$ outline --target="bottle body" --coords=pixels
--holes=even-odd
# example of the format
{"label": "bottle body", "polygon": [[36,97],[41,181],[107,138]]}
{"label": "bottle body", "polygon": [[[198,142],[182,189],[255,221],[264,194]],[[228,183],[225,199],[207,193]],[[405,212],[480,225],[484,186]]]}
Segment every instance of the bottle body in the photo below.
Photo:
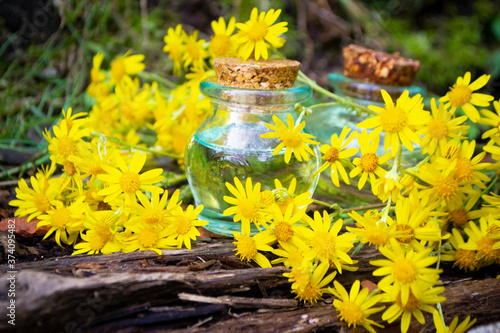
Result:
{"label": "bottle body", "polygon": [[284,150],[275,155],[272,154],[279,142],[278,139],[261,138],[261,134],[270,132],[265,124],[273,124],[273,114],[286,123],[286,116],[291,113],[295,120],[297,116],[293,109],[293,104],[276,104],[279,98],[273,97],[274,104],[261,103],[270,101],[266,98],[257,103],[253,102],[262,90],[238,89],[247,90],[248,96],[239,101],[245,103],[216,99],[212,100],[213,113],[204,121],[191,140],[186,151],[185,160],[186,172],[196,205],[205,205],[200,218],[210,221],[207,229],[216,233],[232,236],[232,232],[241,230],[240,223],[233,223],[233,216],[223,216],[223,211],[231,206],[224,200],[224,196],[233,196],[227,188],[226,182],[233,184],[236,176],[243,184],[247,178],[251,178],[253,184],[261,183],[261,190],[275,190],[275,179],[279,180],[286,188],[294,177],[297,182],[295,193],[309,192],[312,196],[318,179],[312,176],[319,166],[319,152],[316,150],[316,156],[310,156],[310,160],[300,162],[294,156],[287,164],[284,159]]}

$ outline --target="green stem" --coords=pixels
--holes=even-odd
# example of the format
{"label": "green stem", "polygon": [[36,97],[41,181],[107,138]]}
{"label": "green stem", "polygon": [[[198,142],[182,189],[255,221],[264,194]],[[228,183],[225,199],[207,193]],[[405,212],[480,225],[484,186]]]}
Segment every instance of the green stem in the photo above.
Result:
{"label": "green stem", "polygon": [[378,203],[380,204],[375,204],[364,206],[357,207],[345,209],[344,208],[343,213],[347,213],[353,211],[360,211],[372,209],[387,207],[385,203]]}
{"label": "green stem", "polygon": [[183,182],[187,180],[187,178],[186,174],[181,174],[183,175],[177,175],[171,178],[166,178],[164,181],[166,187],[170,187],[178,183],[179,183]]}
{"label": "green stem", "polygon": [[316,104],[315,105],[308,107],[311,109],[323,107],[327,107],[332,106],[339,105],[342,103],[338,102],[330,102],[326,103],[322,103]]}
{"label": "green stem", "polygon": [[489,192],[495,183],[498,181],[499,177],[500,176],[496,175],[495,176],[491,181],[487,188],[484,190],[482,192],[480,196],[481,197]]}
{"label": "green stem", "polygon": [[91,134],[92,136],[97,137],[103,138],[108,141],[119,144],[120,145],[129,149],[132,149],[149,153],[154,155],[158,155],[167,156],[175,159],[179,159],[183,157],[180,155],[162,151],[151,150],[151,149],[139,146],[131,145],[117,138],[113,137],[108,137],[101,133],[96,132],[92,131]]}
{"label": "green stem", "polygon": [[148,81],[155,81],[164,86],[170,89],[172,89],[176,88],[176,84],[173,82],[155,73],[147,72],[143,71],[138,73],[138,76]]}
{"label": "green stem", "polygon": [[338,209],[338,205],[336,204],[330,204],[326,202],[319,200],[313,199],[313,203],[317,204],[322,205],[330,209]]}

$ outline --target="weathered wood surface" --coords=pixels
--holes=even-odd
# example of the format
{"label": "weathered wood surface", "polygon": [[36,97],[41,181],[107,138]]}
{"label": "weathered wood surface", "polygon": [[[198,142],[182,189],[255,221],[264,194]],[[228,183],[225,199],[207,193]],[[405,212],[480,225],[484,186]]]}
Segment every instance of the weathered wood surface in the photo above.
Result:
{"label": "weathered wood surface", "polygon": [[[38,262],[20,263],[16,265],[16,331],[21,332],[118,332],[153,331],[226,332],[230,331],[255,332],[269,331],[278,332],[303,332],[314,331],[337,332],[356,332],[364,330],[348,330],[337,318],[328,295],[323,302],[309,306],[297,304],[290,292],[290,284],[282,275],[286,268],[276,267],[268,269],[254,268],[249,264],[239,262],[234,256],[234,246],[226,239],[214,242],[200,242],[191,250],[166,250],[161,257],[152,252],[121,253],[104,256],[75,256],[55,258]],[[448,300],[442,305],[447,320],[456,315],[463,317],[469,315],[478,318],[478,323],[490,323],[500,320],[500,280],[494,278],[498,272],[498,265],[470,275],[445,265],[441,279],[446,288],[444,295]],[[355,279],[376,281],[368,261],[379,256],[378,252],[366,247],[354,256],[359,262],[359,272],[346,272],[336,278],[345,285],[350,285]],[[5,274],[0,277],[0,307],[6,309],[8,280]],[[416,325],[411,327],[412,332],[431,332],[430,315],[425,326]],[[6,320],[0,320],[0,331],[12,331]],[[399,332],[399,323],[385,328],[384,332]],[[0,272],[8,272],[8,267],[2,264]]]}

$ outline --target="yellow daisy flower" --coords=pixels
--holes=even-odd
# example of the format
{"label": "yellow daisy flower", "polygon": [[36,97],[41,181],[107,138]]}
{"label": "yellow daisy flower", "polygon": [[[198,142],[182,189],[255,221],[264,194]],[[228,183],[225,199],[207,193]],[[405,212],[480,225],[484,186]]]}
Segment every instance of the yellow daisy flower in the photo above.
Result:
{"label": "yellow daisy flower", "polygon": [[209,49],[213,57],[213,58],[222,57],[230,57],[235,55],[236,47],[236,37],[233,33],[235,29],[236,25],[236,21],[234,17],[230,18],[226,27],[226,23],[223,17],[219,17],[218,21],[212,21],[211,26],[214,33],[211,37],[209,44]]}
{"label": "yellow daisy flower", "polygon": [[234,180],[235,186],[227,182],[226,183],[226,187],[234,197],[226,196],[223,197],[224,201],[234,206],[228,208],[223,212],[223,216],[234,215],[233,220],[235,222],[241,221],[243,227],[250,228],[250,224],[253,223],[260,229],[260,224],[265,223],[265,214],[259,203],[259,198],[261,185],[258,181],[254,188],[252,185],[252,181],[250,177],[246,180],[245,188],[239,179],[235,177]]}
{"label": "yellow daisy flower", "polygon": [[470,84],[471,76],[470,72],[466,72],[464,77],[458,77],[456,82],[450,89],[447,94],[439,99],[440,102],[447,102],[444,107],[449,108],[451,105],[451,111],[454,112],[460,106],[469,119],[474,122],[478,122],[480,119],[480,115],[476,107],[476,106],[485,107],[489,106],[489,102],[493,100],[494,97],[486,94],[474,93],[473,92],[485,86],[492,75],[483,75]]}
{"label": "yellow daisy flower", "polygon": [[267,251],[271,252],[273,249],[268,245],[272,243],[277,239],[266,231],[257,233],[254,237],[250,236],[250,229],[248,225],[242,224],[242,233],[235,231],[232,232],[235,240],[233,243],[236,247],[236,255],[239,256],[240,260],[250,262],[251,260],[257,263],[261,268],[272,268],[270,261],[262,254],[257,251]]}
{"label": "yellow daisy flower", "polygon": [[189,249],[191,249],[191,240],[196,240],[196,237],[201,235],[196,227],[206,226],[209,222],[202,220],[198,220],[198,214],[203,210],[203,205],[199,205],[194,209],[193,205],[189,205],[185,211],[181,210],[176,210],[173,215],[167,218],[169,224],[167,228],[167,233],[169,240],[175,240],[178,248],[181,248],[183,244]]}
{"label": "yellow daisy flower", "polygon": [[93,183],[97,179],[97,175],[106,173],[102,167],[103,165],[115,167],[116,163],[115,162],[118,152],[114,146],[109,146],[107,147],[105,143],[100,141],[95,141],[91,143],[91,150],[84,150],[80,156],[71,156],[68,158],[82,174],[82,178],[90,177],[89,182]]}
{"label": "yellow daisy flower", "polygon": [[[420,324],[425,324],[425,319],[422,310],[433,314],[438,310],[430,305],[446,302],[446,297],[437,295],[443,292],[445,288],[441,286],[437,286],[432,287],[418,280],[416,289],[421,290],[421,293],[417,296],[410,290],[407,302],[402,302],[402,292],[398,293],[394,298],[389,292],[389,300],[395,303],[382,314],[382,319],[390,323],[394,322],[397,318],[401,317],[401,332],[406,333],[410,325],[412,314]],[[387,287],[381,289],[387,292]]]}
{"label": "yellow daisy flower", "polygon": [[117,56],[111,64],[111,84],[114,85],[118,84],[125,75],[133,75],[137,74],[145,69],[145,64],[143,63],[145,56],[142,54],[130,55],[131,51],[129,50],[122,56]]}
{"label": "yellow daisy flower", "polygon": [[50,210],[45,214],[40,216],[40,222],[38,222],[37,227],[45,226],[49,226],[50,228],[43,239],[47,238],[55,232],[55,239],[58,245],[62,246],[61,242],[68,245],[75,243],[80,232],[83,231],[83,225],[84,215],[86,208],[86,204],[84,201],[84,197],[81,197],[66,207],[61,201],[55,201],[55,207]]}
{"label": "yellow daisy flower", "polygon": [[284,243],[294,244],[293,245],[299,248],[303,251],[307,251],[309,248],[304,242],[297,234],[298,223],[305,213],[305,207],[298,211],[298,213],[292,215],[293,209],[293,205],[289,205],[286,210],[285,214],[282,213],[279,207],[275,206],[273,208],[273,214],[272,218],[273,220],[268,228],[278,241],[281,246]]}
{"label": "yellow daisy flower", "polygon": [[446,145],[450,139],[465,139],[469,126],[461,125],[468,117],[464,116],[453,118],[455,112],[448,111],[441,102],[438,107],[434,98],[431,101],[431,111],[432,117],[430,121],[417,131],[417,135],[423,135],[420,145],[423,149],[422,154],[432,154],[439,148],[438,153],[442,156],[444,156],[446,152]]}
{"label": "yellow daisy flower", "polygon": [[272,253],[279,257],[271,262],[273,265],[281,263],[285,266],[289,268],[298,267],[308,267],[308,264],[310,264],[314,257],[312,250],[308,247],[305,249],[301,249],[292,244],[288,242],[283,242],[285,243],[280,244],[280,248],[273,249]]}
{"label": "yellow daisy flower", "polygon": [[273,48],[278,48],[284,45],[284,38],[280,38],[279,36],[287,31],[288,31],[287,22],[274,23],[278,18],[281,12],[281,9],[275,10],[271,9],[267,12],[261,12],[260,15],[256,7],[252,9],[249,21],[242,23],[237,23],[236,26],[239,30],[237,37],[238,44],[241,44],[238,52],[239,56],[246,60],[250,57],[253,51],[256,60],[262,59],[268,59],[268,53],[269,43]]}
{"label": "yellow daisy flower", "polygon": [[449,326],[444,326],[443,320],[439,314],[436,310],[433,314],[433,318],[436,330],[437,333],[464,333],[470,329],[475,323],[477,319],[470,320],[470,316],[468,316],[458,325],[459,318],[455,316],[452,320]]}
{"label": "yellow daisy flower", "polygon": [[399,197],[404,187],[400,182],[400,178],[396,169],[392,169],[386,172],[385,176],[375,180],[372,184],[371,189],[373,194],[377,196],[382,202],[386,202],[389,198],[389,196],[394,203]]}
{"label": "yellow daisy flower", "polygon": [[292,293],[297,294],[296,298],[307,303],[315,303],[322,298],[323,294],[328,291],[327,285],[334,279],[337,273],[336,271],[324,277],[329,268],[329,264],[326,262],[322,262],[311,271],[311,270],[307,273],[309,277],[303,281],[305,283],[297,283],[296,288],[292,288]]}
{"label": "yellow daisy flower", "polygon": [[389,226],[383,221],[370,218],[366,218],[355,211],[353,211],[347,214],[356,221],[357,227],[355,228],[347,226],[346,228],[348,231],[353,233],[360,238],[360,243],[367,243],[370,245],[374,244],[376,248],[380,247],[385,246],[389,243],[390,239],[394,237],[395,224]]}
{"label": "yellow daisy flower", "polygon": [[183,56],[186,51],[186,47],[184,41],[186,33],[182,28],[182,24],[178,24],[175,29],[171,27],[167,31],[167,35],[164,36],[164,41],[166,45],[163,48],[163,52],[169,53],[169,57],[173,64],[173,71],[174,75],[180,76],[182,67],[182,60]]}
{"label": "yellow daisy flower", "polygon": [[410,98],[407,90],[399,97],[394,105],[392,98],[384,89],[381,92],[385,104],[384,108],[372,105],[367,107],[378,114],[361,122],[357,126],[361,128],[375,128],[372,135],[376,136],[385,131],[384,148],[387,153],[390,147],[392,156],[396,156],[399,149],[400,141],[409,151],[413,151],[413,143],[420,143],[420,138],[415,132],[415,128],[424,124],[428,121],[428,112],[423,110],[422,96],[418,94]]}
{"label": "yellow daisy flower", "polygon": [[328,215],[327,211],[323,211],[323,217],[318,211],[314,211],[314,219],[308,218],[306,220],[312,229],[304,228],[298,230],[299,234],[312,249],[319,260],[327,263],[331,266],[335,266],[340,273],[342,273],[342,264],[352,264],[354,263],[347,253],[353,246],[352,242],[356,236],[351,233],[345,233],[339,236],[339,233],[342,227],[342,219],[339,219],[332,225],[330,216]]}
{"label": "yellow daisy flower", "polygon": [[32,188],[30,188],[25,180],[21,178],[16,189],[16,199],[9,202],[9,206],[18,207],[14,215],[20,217],[28,216],[28,222],[45,213],[55,206],[57,196],[61,192],[57,185],[49,180],[49,178],[55,169],[54,167],[47,173],[38,173],[35,178],[33,175],[31,178],[31,184]]}
{"label": "yellow daisy flower", "polygon": [[454,261],[454,267],[457,266],[461,269],[467,271],[474,271],[480,268],[479,263],[477,259],[476,261],[477,251],[475,250],[467,250],[462,248],[465,244],[464,240],[460,232],[456,228],[452,228],[452,235],[449,239],[449,243],[453,247],[448,250],[443,251],[441,255],[441,260],[446,261]]}
{"label": "yellow daisy flower", "polygon": [[358,182],[358,189],[361,190],[369,177],[372,185],[376,179],[376,176],[381,177],[385,176],[386,172],[380,165],[387,163],[392,158],[390,154],[386,154],[379,157],[377,153],[379,145],[380,135],[369,135],[366,130],[362,130],[361,134],[356,137],[361,151],[362,156],[354,158],[353,163],[356,167],[350,172],[349,176],[352,178],[362,173],[362,174]]}
{"label": "yellow daisy flower", "polygon": [[184,68],[186,69],[190,67],[201,69],[206,67],[205,59],[208,58],[208,53],[205,47],[206,41],[202,39],[198,40],[198,30],[196,30],[190,35],[185,35],[185,46],[186,46],[184,54],[182,56],[182,60],[184,63]]}
{"label": "yellow daisy flower", "polygon": [[491,261],[500,259],[500,248],[494,244],[500,241],[499,240],[491,238],[490,231],[492,226],[495,222],[491,217],[482,217],[479,221],[479,228],[472,220],[464,230],[469,237],[469,239],[467,243],[461,245],[460,248],[464,250],[477,251],[476,259],[478,260]]}
{"label": "yellow daisy flower", "polygon": [[325,161],[315,173],[314,176],[331,167],[330,171],[332,183],[338,187],[340,186],[339,179],[339,173],[346,184],[350,184],[347,173],[340,160],[348,159],[360,150],[357,148],[347,148],[350,142],[357,136],[358,132],[353,132],[347,137],[350,131],[350,129],[345,125],[339,137],[336,133],[331,136],[331,145],[323,144],[320,148],[320,150],[323,154],[322,160]]}
{"label": "yellow daisy flower", "polygon": [[116,159],[118,168],[102,165],[107,174],[98,174],[97,178],[110,186],[98,192],[98,195],[105,196],[104,202],[108,202],[112,201],[125,193],[125,205],[129,207],[132,202],[135,203],[136,194],[141,190],[148,191],[153,193],[157,192],[162,193],[163,189],[152,184],[162,181],[164,177],[161,175],[163,171],[161,168],[153,169],[140,174],[141,170],[145,164],[147,156],[136,151],[130,161],[128,166],[119,154]]}
{"label": "yellow daisy flower", "polygon": [[167,201],[169,197],[168,191],[165,191],[162,196],[157,192],[152,193],[150,201],[141,191],[136,193],[139,200],[140,204],[135,206],[135,212],[137,216],[129,219],[125,224],[125,227],[129,227],[139,223],[161,229],[167,227],[169,224],[167,218],[172,216],[177,210],[181,210],[180,206],[183,201],[179,201],[180,190],[178,188],[172,195],[167,206]]}
{"label": "yellow daisy flower", "polygon": [[373,276],[384,276],[378,284],[380,289],[391,287],[390,296],[395,297],[401,291],[401,301],[404,306],[409,302],[410,294],[410,290],[418,297],[422,295],[421,285],[419,283],[424,282],[430,285],[435,285],[439,278],[439,274],[443,271],[432,268],[427,268],[437,262],[437,256],[429,256],[433,249],[427,249],[416,252],[410,248],[405,252],[405,247],[391,240],[391,244],[392,250],[388,247],[380,247],[379,250],[387,259],[373,260],[369,262],[372,266],[381,266],[373,272]]}
{"label": "yellow daisy flower", "polygon": [[492,128],[488,130],[482,134],[482,139],[490,138],[496,135],[496,136],[500,135],[500,100],[498,101],[494,101],[493,104],[496,114],[490,110],[484,109],[480,111],[483,116],[479,121],[479,123],[492,127]]}
{"label": "yellow daisy flower", "polygon": [[352,285],[349,295],[345,288],[338,282],[334,280],[334,285],[335,289],[331,288],[327,288],[329,292],[337,297],[333,302],[333,304],[339,314],[336,316],[348,324],[348,327],[360,325],[364,327],[368,331],[372,333],[376,332],[372,325],[382,328],[385,326],[379,324],[368,318],[372,314],[382,311],[385,307],[385,306],[373,308],[375,304],[381,301],[383,296],[381,294],[369,296],[369,288],[363,288],[360,292],[360,283],[358,279]]}
{"label": "yellow daisy flower", "polygon": [[303,161],[301,160],[309,161],[309,154],[315,156],[314,151],[307,144],[319,144],[319,142],[310,140],[315,137],[307,133],[301,133],[307,123],[303,120],[296,128],[291,114],[287,114],[287,125],[275,115],[273,115],[273,119],[274,125],[265,124],[265,126],[274,132],[268,132],[260,135],[260,137],[272,139],[277,138],[280,142],[271,154],[276,155],[282,151],[285,148],[284,158],[286,163],[289,163],[293,152],[294,155],[298,161]]}
{"label": "yellow daisy flower", "polygon": [[177,242],[174,240],[166,238],[168,233],[167,229],[156,228],[139,223],[126,229],[127,232],[132,232],[133,234],[125,240],[122,249],[124,253],[132,252],[137,250],[142,251],[150,250],[155,252],[159,255],[162,255],[161,249],[169,249],[176,248]]}
{"label": "yellow daisy flower", "polygon": [[[277,179],[275,179],[275,189],[271,191],[273,195],[274,201],[272,206],[278,206],[282,214],[285,214],[289,206],[293,207],[292,215],[298,214],[301,208],[306,207],[313,202],[311,193],[307,192],[296,194],[295,193],[297,181],[294,177],[290,182],[288,189]],[[272,210],[265,210],[272,214]]]}

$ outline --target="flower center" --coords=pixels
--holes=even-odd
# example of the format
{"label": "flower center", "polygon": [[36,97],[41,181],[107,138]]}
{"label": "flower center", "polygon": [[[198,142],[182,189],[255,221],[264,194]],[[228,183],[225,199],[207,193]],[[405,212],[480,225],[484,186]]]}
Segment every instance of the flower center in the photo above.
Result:
{"label": "flower center", "polygon": [[365,232],[366,238],[371,246],[371,244],[372,244],[378,247],[379,246],[383,246],[388,243],[389,239],[389,235],[385,232],[379,228],[375,227],[368,227],[370,228],[365,228]]}
{"label": "flower center", "polygon": [[96,175],[101,174],[105,173],[105,172],[102,168],[100,164],[95,164],[89,167],[89,173],[94,176],[98,176]]}
{"label": "flower center", "polygon": [[414,231],[412,227],[408,225],[401,224],[396,226],[397,233],[399,237],[396,238],[396,240],[402,243],[407,244],[411,242],[411,241],[414,237]]}
{"label": "flower center", "polygon": [[191,220],[187,217],[183,215],[179,215],[181,216],[177,216],[174,223],[177,226],[176,231],[177,233],[181,235],[187,234],[191,229],[192,225],[191,224]]}
{"label": "flower center", "polygon": [[274,231],[274,233],[277,239],[281,241],[286,242],[291,238],[293,234],[293,230],[289,223],[282,221],[276,224]]}
{"label": "flower center", "polygon": [[238,240],[236,246],[237,244],[237,254],[239,254],[242,260],[243,259],[249,261],[257,254],[257,249],[254,241],[250,236],[246,235],[241,235]]}
{"label": "flower center", "polygon": [[500,256],[500,249],[493,250],[492,247],[496,242],[497,241],[492,239],[487,236],[483,236],[477,243],[478,248],[477,252],[479,257],[483,258],[486,260],[494,260]]}
{"label": "flower center", "polygon": [[373,153],[368,153],[364,155],[363,155],[360,160],[360,166],[363,171],[368,173],[372,172],[377,168],[378,164],[378,157]]}
{"label": "flower center", "polygon": [[258,215],[259,209],[257,205],[254,201],[247,199],[241,199],[240,203],[238,205],[240,211],[244,218],[248,219],[252,221],[257,219]]}
{"label": "flower center", "polygon": [[65,207],[56,209],[52,215],[51,219],[52,221],[52,225],[56,228],[61,229],[65,229],[66,225],[70,222],[70,218],[71,212],[68,208]]}
{"label": "flower center", "polygon": [[178,45],[174,44],[171,44],[170,47],[169,56],[172,61],[179,61],[181,58],[181,53]]}
{"label": "flower center", "polygon": [[472,163],[469,159],[461,157],[459,157],[456,166],[457,170],[455,174],[455,178],[456,178],[458,182],[461,182],[470,180],[473,176],[474,171]]}
{"label": "flower center", "polygon": [[43,213],[47,212],[50,208],[50,202],[46,197],[45,195],[41,194],[36,194],[34,197],[34,202],[35,206],[39,212]]}
{"label": "flower center", "polygon": [[288,255],[288,262],[291,267],[300,267],[303,261],[303,257],[304,258],[301,252],[297,249],[293,249]]}
{"label": "flower center", "polygon": [[111,74],[113,78],[114,78],[116,82],[119,82],[126,72],[126,66],[124,60],[120,57],[119,57],[112,62],[111,67]]}
{"label": "flower center", "polygon": [[340,313],[339,316],[340,318],[348,323],[348,326],[353,325],[355,326],[362,322],[364,317],[363,312],[359,305],[354,302],[350,300],[344,300],[340,309]]}
{"label": "flower center", "polygon": [[434,138],[439,140],[445,138],[448,132],[448,128],[444,122],[438,119],[432,119],[429,124],[428,126],[428,130],[431,136]]}
{"label": "flower center", "polygon": [[215,55],[217,56],[221,56],[229,53],[231,42],[229,37],[225,35],[214,35],[211,40],[210,43],[210,48]]}
{"label": "flower center", "polygon": [[395,279],[396,279],[402,283],[409,283],[415,281],[416,277],[416,270],[413,264],[410,260],[409,260],[405,258],[399,260],[394,263],[394,275]]}
{"label": "flower center", "polygon": [[108,227],[98,226],[96,226],[93,228],[97,235],[99,235],[105,242],[109,241],[112,237],[112,234]]}
{"label": "flower center", "polygon": [[120,178],[120,183],[121,187],[125,193],[133,193],[139,190],[141,185],[140,179],[139,178],[139,174],[128,171],[122,174]]}
{"label": "flower center", "polygon": [[161,215],[154,211],[147,211],[143,213],[141,217],[144,222],[149,225],[156,226],[160,224],[163,220],[162,216]]}
{"label": "flower center", "polygon": [[475,251],[469,250],[462,250],[460,249],[455,252],[455,261],[454,266],[458,266],[460,269],[464,269],[465,271],[469,270],[472,271],[477,269],[478,267],[478,262],[476,259],[476,255]]}
{"label": "flower center", "polygon": [[63,172],[67,175],[71,177],[72,176],[75,174],[76,170],[74,163],[73,163],[69,161],[65,161],[63,167]]}
{"label": "flower center", "polygon": [[322,293],[320,287],[315,283],[311,281],[309,281],[301,290],[300,286],[297,290],[297,297],[307,302],[314,303],[322,296]]}
{"label": "flower center", "polygon": [[380,113],[381,128],[387,132],[398,132],[402,130],[406,126],[408,118],[407,113],[399,107],[394,106],[386,108],[383,112]]}
{"label": "flower center", "polygon": [[191,58],[191,59],[196,60],[199,58],[199,50],[196,44],[197,43],[190,41],[186,46],[187,53],[188,53]]}
{"label": "flower center", "polygon": [[472,90],[467,86],[465,85],[461,85],[457,86],[455,85],[448,93],[449,95],[449,99],[452,106],[457,107],[463,106],[465,104],[471,99]]}
{"label": "flower center", "polygon": [[311,245],[314,251],[318,256],[320,258],[324,260],[329,260],[335,252],[335,240],[333,236],[329,233],[325,231],[317,231],[311,241]]}
{"label": "flower center", "polygon": [[137,238],[142,248],[155,248],[158,240],[158,237],[157,232],[154,231],[152,227],[150,227],[144,229],[140,231]]}
{"label": "flower center", "polygon": [[458,209],[451,212],[450,211],[449,217],[449,221],[453,223],[456,226],[464,226],[469,220],[467,212],[465,209]]}
{"label": "flower center", "polygon": [[257,21],[248,32],[248,36],[251,41],[254,42],[260,41],[264,39],[267,34],[268,29],[268,25],[264,22]]}
{"label": "flower center", "polygon": [[448,176],[444,177],[441,177],[435,182],[434,186],[434,190],[438,197],[442,199],[449,199],[455,197],[455,196],[458,192],[459,188],[457,179],[453,176]]}
{"label": "flower center", "polygon": [[418,309],[421,304],[421,303],[414,295],[410,289],[408,300],[406,304],[402,306],[401,296],[401,292],[399,292],[397,297],[396,299],[396,303],[399,307],[405,311],[412,311]]}
{"label": "flower center", "polygon": [[333,163],[337,161],[339,157],[339,151],[337,148],[331,147],[326,153],[322,158],[330,163]]}
{"label": "flower center", "polygon": [[106,241],[100,236],[96,234],[97,235],[94,235],[90,236],[89,241],[89,248],[93,251],[99,251],[103,248],[106,243]]}
{"label": "flower center", "polygon": [[71,155],[76,155],[76,145],[74,141],[68,137],[64,136],[59,138],[58,147],[58,152],[62,157],[66,158]]}
{"label": "flower center", "polygon": [[297,147],[301,144],[302,141],[299,135],[295,133],[290,131],[291,132],[285,133],[283,134],[282,138],[281,138],[284,143],[286,147],[296,148]]}

